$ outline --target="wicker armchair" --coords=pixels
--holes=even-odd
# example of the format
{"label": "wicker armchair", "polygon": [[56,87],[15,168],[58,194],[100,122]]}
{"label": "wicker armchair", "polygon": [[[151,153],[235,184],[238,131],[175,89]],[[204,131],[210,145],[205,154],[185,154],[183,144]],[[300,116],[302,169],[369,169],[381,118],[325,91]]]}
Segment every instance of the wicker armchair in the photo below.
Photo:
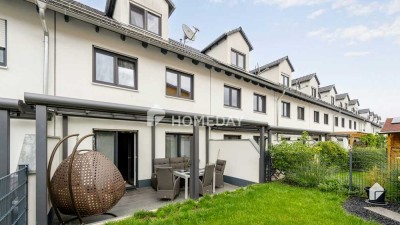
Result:
{"label": "wicker armchair", "polygon": [[167,199],[174,200],[177,195],[179,194],[180,190],[180,178],[175,178],[172,167],[158,167],[160,168],[156,168],[157,182],[157,197],[161,199]]}
{"label": "wicker armchair", "polygon": [[211,194],[213,193],[213,180],[214,176],[215,165],[207,165],[205,168],[204,175],[202,180],[199,180],[199,193],[200,195]]}
{"label": "wicker armchair", "polygon": [[215,175],[216,183],[216,187],[220,188],[223,187],[224,187],[224,181],[223,176],[226,164],[226,160],[217,160],[216,164]]}

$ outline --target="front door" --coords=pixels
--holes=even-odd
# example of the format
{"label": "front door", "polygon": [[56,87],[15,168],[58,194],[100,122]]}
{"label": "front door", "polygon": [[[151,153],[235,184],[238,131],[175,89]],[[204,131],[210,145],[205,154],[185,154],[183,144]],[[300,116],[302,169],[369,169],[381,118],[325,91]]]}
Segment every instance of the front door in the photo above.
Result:
{"label": "front door", "polygon": [[136,187],[137,173],[136,167],[137,163],[137,151],[136,147],[137,139],[137,133],[132,131],[109,131],[95,130],[95,149],[103,154],[112,161],[113,161],[121,173],[128,186]]}

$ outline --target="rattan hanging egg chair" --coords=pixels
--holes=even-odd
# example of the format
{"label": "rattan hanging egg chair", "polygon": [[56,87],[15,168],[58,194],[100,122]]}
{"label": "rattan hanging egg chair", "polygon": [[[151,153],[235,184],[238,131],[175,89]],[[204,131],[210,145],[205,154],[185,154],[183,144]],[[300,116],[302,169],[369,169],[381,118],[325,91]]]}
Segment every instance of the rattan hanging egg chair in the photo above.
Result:
{"label": "rattan hanging egg chair", "polygon": [[60,164],[54,173],[53,177],[50,177],[51,173],[51,168],[55,154],[60,145],[69,138],[79,136],[77,133],[66,137],[59,141],[54,148],[50,158],[47,173],[47,182],[50,200],[57,217],[61,224],[67,224],[62,218],[61,214],[76,216],[83,225],[82,217],[106,214],[108,210],[115,206],[125,193],[125,183],[121,174],[115,165],[107,158],[99,152],[91,150],[77,150],[82,141],[87,138],[95,135],[93,134],[87,135],[80,139],[76,144],[71,155]]}

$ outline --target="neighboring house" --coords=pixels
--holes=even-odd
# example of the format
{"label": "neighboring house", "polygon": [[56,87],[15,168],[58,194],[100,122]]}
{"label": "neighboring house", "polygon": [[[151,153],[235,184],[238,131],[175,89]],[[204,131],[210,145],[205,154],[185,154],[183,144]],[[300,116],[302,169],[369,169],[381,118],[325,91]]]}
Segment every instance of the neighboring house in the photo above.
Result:
{"label": "neighboring house", "polygon": [[337,91],[335,87],[335,85],[330,85],[328,86],[327,86],[319,88],[319,93],[321,97],[321,101],[322,100],[332,105],[336,105],[336,100],[335,98],[338,92]]}
{"label": "neighboring house", "polygon": [[358,99],[352,99],[354,100],[350,100],[349,103],[349,110],[354,113],[357,114],[358,114],[358,109],[360,105]]}
{"label": "neighboring house", "polygon": [[316,73],[308,75],[299,78],[293,79],[291,84],[292,88],[308,95],[314,97],[312,98],[320,99],[321,97],[320,98],[319,88],[320,82],[316,74]]}
{"label": "neighboring house", "polygon": [[387,155],[389,160],[387,161],[390,163],[396,163],[397,165],[398,158],[400,155],[400,117],[396,117],[398,118],[387,118],[380,133],[382,134],[386,134],[387,136]]}
{"label": "neighboring house", "polygon": [[[359,130],[372,133],[379,130],[380,126],[365,116],[369,111],[360,115],[338,107],[330,100],[337,94],[335,86],[319,88],[320,81],[313,73],[311,79],[301,85],[308,82],[307,93],[292,88],[292,74],[295,69],[287,56],[249,72],[250,53],[254,48],[241,27],[223,34],[201,51],[170,39],[169,18],[176,8],[170,0],[109,0],[105,11],[100,11],[71,0],[55,1],[12,0],[0,2],[0,102],[6,98],[25,105],[21,112],[12,113],[6,104],[0,104],[1,121],[8,119],[9,126],[0,126],[0,133],[9,134],[8,145],[0,145],[0,153],[10,153],[9,157],[3,157],[1,162],[11,171],[16,170],[20,159],[31,146],[26,146],[27,139],[36,133],[35,110],[26,97],[28,92],[63,99],[64,103],[93,101],[129,109],[159,109],[183,115],[201,115],[238,118],[262,125],[268,124],[266,132],[271,132],[267,142],[278,143],[283,135],[288,140],[297,140],[302,131],[308,131],[314,140],[325,140],[329,133]],[[52,107],[43,112],[48,114],[48,138],[49,149],[55,145],[54,140],[66,133],[95,134],[94,139],[81,144],[82,149],[92,149],[93,145],[115,162],[129,185],[136,187],[150,186],[153,160],[157,158],[189,156],[193,150],[193,127],[184,127],[166,123],[148,126],[142,119],[149,117],[146,113],[135,115],[105,114],[79,108],[69,109],[68,114],[60,107]],[[199,137],[221,140],[229,136],[247,140],[260,137],[260,133],[253,129],[217,129],[211,126],[199,128]],[[248,177],[231,177],[229,181],[238,184],[259,182],[249,176],[259,172],[239,170]],[[203,141],[199,142],[199,163],[202,168],[208,161],[207,155],[208,145]],[[118,157],[129,158],[123,146],[130,146],[129,153],[134,159],[125,168],[118,165]],[[35,225],[35,195],[30,195],[29,221]],[[35,174],[30,174],[30,192],[36,193]],[[342,99],[340,94],[333,100],[338,103],[350,103],[347,93]],[[66,153],[71,153],[74,143],[65,148]],[[313,97],[312,87],[322,96]],[[34,114],[24,119],[25,110]],[[36,185],[46,185],[38,181]]]}
{"label": "neighboring house", "polygon": [[268,80],[274,83],[279,84],[285,87],[291,87],[292,73],[295,71],[293,66],[288,56],[281,58],[272,62],[250,71],[250,73],[259,76]]}
{"label": "neighboring house", "polygon": [[350,109],[348,108],[350,100],[349,94],[347,93],[343,93],[345,94],[339,94],[335,96],[336,104],[339,107],[346,110]]}

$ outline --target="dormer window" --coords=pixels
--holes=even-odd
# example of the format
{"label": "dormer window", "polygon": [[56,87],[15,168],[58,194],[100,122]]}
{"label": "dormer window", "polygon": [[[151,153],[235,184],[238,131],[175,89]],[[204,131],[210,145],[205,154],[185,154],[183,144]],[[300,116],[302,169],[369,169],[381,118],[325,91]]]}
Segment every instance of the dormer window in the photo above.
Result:
{"label": "dormer window", "polygon": [[288,87],[289,87],[289,77],[285,75],[282,74],[282,82],[283,86]]}
{"label": "dormer window", "polygon": [[234,66],[238,67],[242,69],[245,69],[245,54],[243,54],[237,51],[232,49],[231,52],[231,64]]}
{"label": "dormer window", "polygon": [[146,30],[161,36],[161,17],[144,9],[132,4],[131,3],[130,10],[130,24]]}
{"label": "dormer window", "polygon": [[346,102],[345,104],[345,108],[347,111],[348,107],[348,104]]}
{"label": "dormer window", "polygon": [[331,96],[331,104],[334,105],[335,103],[335,97]]}
{"label": "dormer window", "polygon": [[313,88],[311,88],[312,92],[312,97],[316,98],[317,96],[317,92],[316,88],[311,87]]}

